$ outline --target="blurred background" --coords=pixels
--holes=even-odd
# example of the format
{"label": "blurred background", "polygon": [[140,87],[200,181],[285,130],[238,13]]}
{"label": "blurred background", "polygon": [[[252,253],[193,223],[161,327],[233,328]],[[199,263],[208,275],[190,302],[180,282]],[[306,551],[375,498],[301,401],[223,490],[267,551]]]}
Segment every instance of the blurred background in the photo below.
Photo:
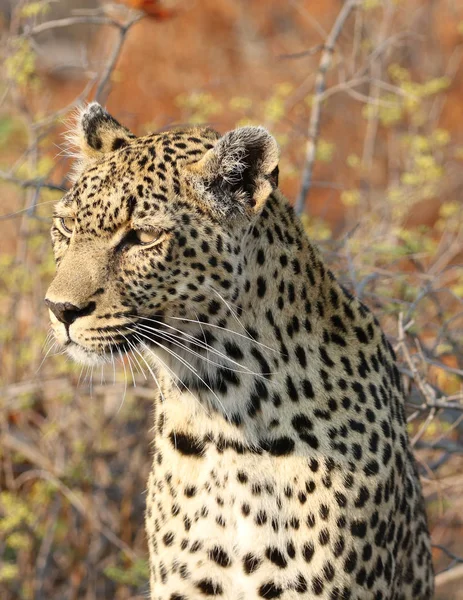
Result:
{"label": "blurred background", "polygon": [[281,145],[280,187],[301,214],[305,228],[342,282],[374,310],[397,352],[407,394],[409,430],[422,477],[434,547],[438,600],[463,600],[463,109],[463,4],[458,0],[279,0],[128,0],[118,3],[95,0],[0,0],[0,316],[0,599],[5,600],[140,600],[147,595],[147,551],[143,524],[144,490],[150,463],[152,384],[124,362],[114,371],[91,372],[69,363],[50,340],[43,298],[54,271],[48,232],[53,204],[69,186],[66,176],[73,159],[63,137],[76,106],[96,98],[137,135],[185,123],[208,124],[222,132],[243,124],[264,124]]}

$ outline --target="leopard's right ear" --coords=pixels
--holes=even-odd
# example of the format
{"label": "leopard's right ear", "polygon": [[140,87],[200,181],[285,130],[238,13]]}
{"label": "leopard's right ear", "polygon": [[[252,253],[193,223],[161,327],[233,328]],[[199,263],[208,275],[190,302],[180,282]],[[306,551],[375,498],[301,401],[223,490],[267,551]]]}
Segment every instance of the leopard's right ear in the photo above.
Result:
{"label": "leopard's right ear", "polygon": [[123,126],[96,102],[89,104],[79,111],[73,127],[65,137],[71,147],[71,153],[78,159],[74,169],[74,178],[78,177],[84,169],[107,153],[115,151],[127,145],[135,139],[135,135]]}

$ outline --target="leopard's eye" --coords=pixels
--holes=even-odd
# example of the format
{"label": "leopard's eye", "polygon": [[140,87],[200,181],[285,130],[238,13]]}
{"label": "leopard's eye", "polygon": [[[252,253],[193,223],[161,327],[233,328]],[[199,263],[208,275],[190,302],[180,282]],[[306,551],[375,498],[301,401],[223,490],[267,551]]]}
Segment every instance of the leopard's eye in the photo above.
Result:
{"label": "leopard's eye", "polygon": [[136,243],[143,245],[149,245],[159,243],[161,242],[164,236],[163,232],[159,230],[153,229],[146,229],[144,230],[141,229],[137,230],[133,230],[136,239]]}
{"label": "leopard's eye", "polygon": [[75,225],[75,219],[72,217],[62,217],[58,219],[59,223],[59,227],[63,234],[69,237],[72,235]]}

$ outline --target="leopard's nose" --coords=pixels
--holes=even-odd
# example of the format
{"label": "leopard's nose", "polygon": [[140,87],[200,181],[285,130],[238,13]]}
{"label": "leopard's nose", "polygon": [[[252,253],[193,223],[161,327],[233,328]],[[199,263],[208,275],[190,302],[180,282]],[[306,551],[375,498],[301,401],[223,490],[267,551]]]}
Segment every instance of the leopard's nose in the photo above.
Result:
{"label": "leopard's nose", "polygon": [[49,308],[60,322],[66,325],[71,325],[77,318],[89,315],[96,309],[96,302],[89,302],[85,307],[78,307],[68,302],[58,303],[53,302],[45,298],[45,302]]}

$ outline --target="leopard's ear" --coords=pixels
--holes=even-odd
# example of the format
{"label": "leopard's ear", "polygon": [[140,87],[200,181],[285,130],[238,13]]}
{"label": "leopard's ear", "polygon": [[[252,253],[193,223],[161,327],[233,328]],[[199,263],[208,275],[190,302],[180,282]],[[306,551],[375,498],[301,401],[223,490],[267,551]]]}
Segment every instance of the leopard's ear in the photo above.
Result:
{"label": "leopard's ear", "polygon": [[215,208],[223,214],[229,214],[236,211],[252,215],[258,213],[271,193],[278,185],[278,171],[279,149],[276,141],[264,127],[247,126],[230,131],[220,138],[213,147],[197,162],[192,164],[187,168],[201,179],[203,189],[208,195],[209,202],[213,202]]}
{"label": "leopard's ear", "polygon": [[78,111],[73,128],[68,133],[66,137],[72,149],[72,153],[77,159],[78,163],[75,168],[77,177],[91,162],[99,159],[106,153],[115,151],[127,145],[135,139],[134,135],[107,112],[97,103],[93,102]]}

